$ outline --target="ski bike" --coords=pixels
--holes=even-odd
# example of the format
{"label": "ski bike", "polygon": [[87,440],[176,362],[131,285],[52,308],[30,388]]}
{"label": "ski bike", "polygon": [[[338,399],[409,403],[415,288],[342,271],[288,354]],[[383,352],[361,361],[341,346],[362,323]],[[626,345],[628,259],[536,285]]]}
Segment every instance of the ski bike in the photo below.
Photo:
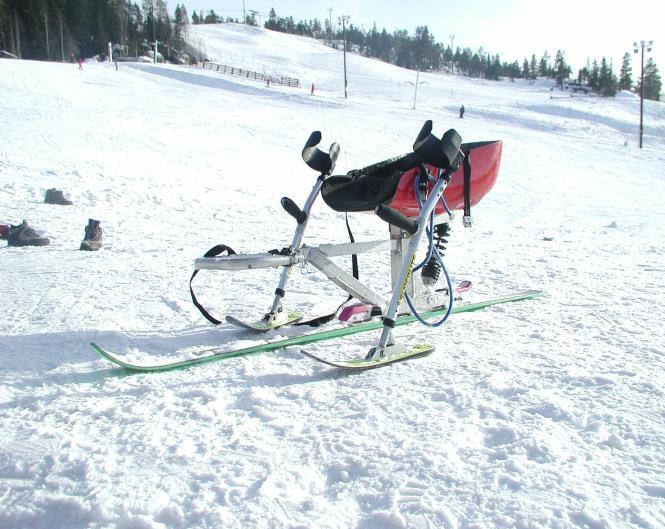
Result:
{"label": "ski bike", "polygon": [[[302,151],[302,159],[318,176],[302,208],[288,197],[282,198],[281,205],[297,224],[289,247],[260,254],[238,254],[226,245],[217,245],[196,261],[190,284],[193,303],[211,323],[220,324],[198,301],[192,288],[192,281],[200,270],[237,271],[264,268],[282,268],[269,311],[256,320],[248,322],[231,315],[225,317],[228,323],[256,332],[263,332],[289,325],[321,325],[336,317],[348,325],[337,329],[314,333],[238,350],[217,352],[197,358],[153,366],[138,366],[127,363],[95,344],[95,349],[106,358],[131,370],[158,371],[313,342],[373,329],[381,330],[376,343],[361,359],[330,361],[306,351],[300,351],[311,358],[336,367],[351,369],[368,369],[428,354],[435,348],[427,343],[408,346],[396,343],[393,333],[396,326],[417,321],[432,328],[442,325],[452,313],[477,310],[494,304],[536,298],[542,291],[529,290],[476,303],[454,305],[455,293],[470,288],[470,282],[462,282],[455,289],[443,261],[443,255],[455,211],[463,211],[463,226],[471,226],[471,210],[492,188],[498,175],[502,150],[502,141],[463,142],[456,130],[450,128],[440,139],[432,133],[432,120],[424,123],[409,153],[340,175],[332,175],[341,148],[334,142],[326,152],[319,147],[322,137],[319,131],[312,132]],[[302,243],[318,195],[337,213],[372,212],[388,224],[388,239],[355,243],[352,236],[349,243],[308,246]],[[310,264],[348,294],[348,299],[334,313],[306,321],[301,311],[284,309],[284,302],[293,266],[300,264]],[[356,255],[379,250],[389,251],[392,289],[389,297],[384,297],[358,279]],[[333,262],[331,258],[345,255],[353,256],[353,272],[349,273]],[[418,247],[426,245],[425,258],[415,264]]]}

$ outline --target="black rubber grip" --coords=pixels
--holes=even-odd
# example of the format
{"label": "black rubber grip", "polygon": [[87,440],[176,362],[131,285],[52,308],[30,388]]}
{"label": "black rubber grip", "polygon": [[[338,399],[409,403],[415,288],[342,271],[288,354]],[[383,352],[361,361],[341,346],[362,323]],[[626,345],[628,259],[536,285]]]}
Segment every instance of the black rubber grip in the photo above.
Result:
{"label": "black rubber grip", "polygon": [[415,220],[411,220],[398,211],[388,206],[380,205],[376,209],[376,213],[382,220],[402,229],[411,235],[414,235],[418,230],[418,222]]}
{"label": "black rubber grip", "polygon": [[293,200],[287,197],[283,197],[281,200],[281,204],[285,211],[290,215],[300,224],[304,223],[307,218],[307,214],[298,207]]}
{"label": "black rubber grip", "polygon": [[432,121],[428,120],[424,124],[413,145],[414,153],[424,162],[443,169],[449,168],[455,161],[462,143],[462,137],[453,129],[448,130],[440,140],[432,133]]}

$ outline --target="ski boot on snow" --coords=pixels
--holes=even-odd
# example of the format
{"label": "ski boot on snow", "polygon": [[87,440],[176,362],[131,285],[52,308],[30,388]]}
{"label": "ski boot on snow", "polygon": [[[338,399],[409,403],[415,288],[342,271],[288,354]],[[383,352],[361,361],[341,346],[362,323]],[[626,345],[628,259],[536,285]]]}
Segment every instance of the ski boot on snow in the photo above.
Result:
{"label": "ski boot on snow", "polygon": [[73,202],[65,198],[62,190],[58,190],[53,188],[47,190],[45,196],[44,203],[50,204],[61,205],[72,205]]}
{"label": "ski boot on snow", "polygon": [[44,246],[50,244],[50,239],[49,239],[38,234],[32,227],[28,225],[27,221],[23,219],[23,222],[16,226],[10,226],[7,236],[8,245],[17,247],[28,246]]}
{"label": "ski boot on snow", "polygon": [[88,225],[85,228],[85,236],[80,246],[80,250],[85,251],[96,251],[100,249],[102,245],[102,237],[103,231],[100,225],[100,220],[89,219]]}

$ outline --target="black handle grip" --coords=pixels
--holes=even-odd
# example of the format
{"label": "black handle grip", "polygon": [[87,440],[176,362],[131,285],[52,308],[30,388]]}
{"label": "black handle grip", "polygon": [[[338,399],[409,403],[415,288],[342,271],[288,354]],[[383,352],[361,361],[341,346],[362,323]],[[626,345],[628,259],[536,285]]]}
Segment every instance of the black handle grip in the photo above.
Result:
{"label": "black handle grip", "polygon": [[285,211],[290,215],[300,224],[304,223],[307,218],[307,214],[298,207],[293,200],[287,197],[283,197],[281,200],[281,204]]}
{"label": "black handle grip", "polygon": [[451,166],[457,158],[462,142],[461,136],[453,129],[449,129],[440,140],[436,136],[432,134],[432,120],[427,120],[419,133],[413,146],[413,150],[420,159],[427,163],[439,168],[445,169]]}
{"label": "black handle grip", "polygon": [[386,222],[402,229],[411,235],[414,235],[418,230],[418,222],[415,220],[411,220],[398,211],[388,206],[383,205],[379,205],[376,209],[377,216]]}
{"label": "black handle grip", "polygon": [[324,175],[329,175],[334,168],[340,149],[339,145],[336,142],[331,145],[328,154],[317,147],[320,142],[322,137],[320,131],[313,131],[308,139],[302,151],[302,158],[309,167]]}

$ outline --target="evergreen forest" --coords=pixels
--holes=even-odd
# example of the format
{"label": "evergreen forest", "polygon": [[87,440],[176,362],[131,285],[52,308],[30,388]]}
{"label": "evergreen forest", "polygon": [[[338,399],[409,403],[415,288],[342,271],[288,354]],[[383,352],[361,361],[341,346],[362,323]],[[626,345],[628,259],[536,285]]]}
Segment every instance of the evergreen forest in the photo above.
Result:
{"label": "evergreen forest", "polygon": [[[185,5],[177,3],[174,12],[169,12],[165,0],[143,0],[139,3],[126,0],[0,0],[0,55],[36,60],[69,61],[80,58],[108,57],[108,42],[113,44],[113,59],[137,57],[153,53],[157,42],[158,57],[176,63],[191,62],[198,52],[188,40],[188,28],[190,24],[237,22],[258,26],[256,10],[247,12],[242,20],[220,17],[213,10],[189,13]],[[468,47],[454,47],[454,42],[444,44],[438,41],[426,25],[418,26],[412,35],[406,30],[386,31],[375,26],[365,31],[351,23],[333,24],[331,20],[295,20],[292,16],[281,17],[272,9],[262,25],[271,30],[315,38],[340,49],[346,44],[347,50],[407,68],[425,71],[446,71],[454,74],[496,80],[503,78],[534,79],[538,77],[554,78],[559,87],[594,92],[602,96],[613,96],[620,90],[641,90],[639,72],[633,73],[630,52],[624,55],[618,76],[613,65],[607,58],[591,59],[574,76],[562,50],[558,50],[553,59],[546,50],[539,58],[535,53],[519,61],[505,62],[497,55],[481,48],[475,51]],[[644,98],[660,100],[662,84],[656,63],[649,56],[644,67]]]}

